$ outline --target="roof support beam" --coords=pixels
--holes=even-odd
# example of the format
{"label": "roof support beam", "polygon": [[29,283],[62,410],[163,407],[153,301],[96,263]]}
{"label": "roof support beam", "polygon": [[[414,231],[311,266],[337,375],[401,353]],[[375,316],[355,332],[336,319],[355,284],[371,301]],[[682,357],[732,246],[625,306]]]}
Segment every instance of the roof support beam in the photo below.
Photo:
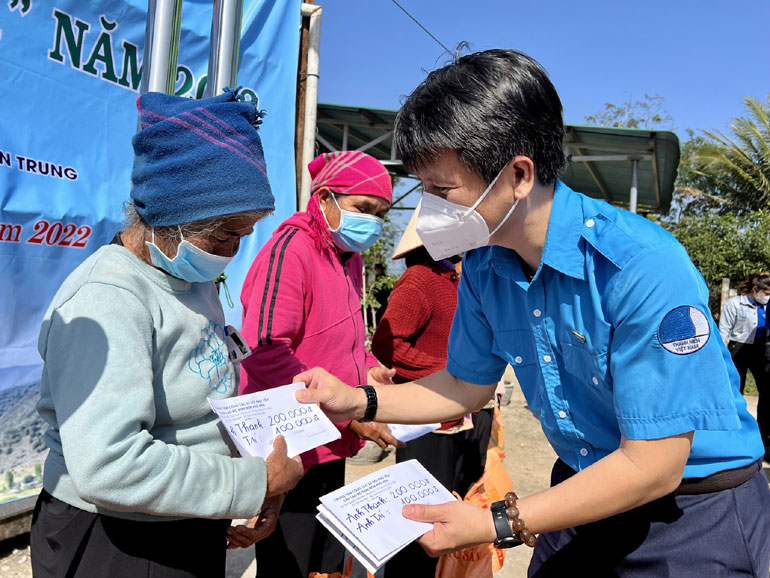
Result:
{"label": "roof support beam", "polygon": [[385,121],[380,117],[370,110],[365,108],[359,108],[357,112],[370,121],[370,126],[380,125],[384,124]]}
{"label": "roof support beam", "polygon": [[[348,127],[347,131],[348,135],[347,149],[341,149],[337,146],[332,150],[366,150],[358,147],[370,145],[368,148],[379,145],[381,141],[374,143],[371,138],[359,132],[353,128],[354,125],[346,123],[342,124],[334,123],[327,123],[333,125],[334,127],[343,131],[342,137],[344,141],[344,131],[346,126]],[[377,146],[377,156],[384,158],[389,158],[391,154],[390,148],[386,146]],[[392,135],[392,130],[386,131],[388,136]],[[336,135],[332,140],[337,140]],[[324,122],[318,124],[328,124]]]}
{"label": "roof support beam", "polygon": [[372,140],[357,148],[356,150],[362,152],[367,150],[375,146],[391,137],[393,133],[392,129],[391,131],[387,131],[382,134],[376,138]]}
{"label": "roof support beam", "polygon": [[652,155],[652,162],[653,184],[656,202],[656,206],[661,207],[661,194],[658,161],[655,134],[653,131],[649,139],[649,145]]}
{"label": "roof support beam", "polygon": [[334,152],[339,150],[321,135],[320,134],[316,134],[316,140],[326,147],[330,152]]}
{"label": "roof support beam", "polygon": [[352,127],[365,128],[373,128],[387,130],[394,128],[392,124],[385,123],[373,124],[358,120],[358,121],[353,118],[348,119],[342,118],[336,118],[326,114],[322,114],[319,110],[319,115],[317,121],[318,124],[324,124],[340,126],[347,124]]}
{"label": "roof support beam", "polygon": [[[585,160],[584,164],[594,182],[601,193],[608,202],[612,202],[612,199],[607,190],[607,188],[603,180],[594,167],[591,162]],[[583,151],[579,147],[580,143],[577,141],[577,137],[572,129],[568,127],[567,132],[567,137],[569,145],[580,155]]]}
{"label": "roof support beam", "polygon": [[575,141],[568,142],[568,146],[576,146],[585,151],[597,151],[603,153],[610,153],[630,155],[639,154],[640,150],[639,148],[631,148],[621,147],[599,144],[594,144]]}
{"label": "roof support beam", "polygon": [[576,162],[623,162],[637,160],[652,161],[654,157],[650,154],[634,154],[632,155],[569,155],[568,160]]}
{"label": "roof support beam", "polygon": [[418,180],[417,184],[416,184],[405,193],[400,196],[395,200],[393,201],[391,205],[391,209],[396,208],[395,205],[396,205],[402,200],[417,189],[418,188],[422,186],[422,182]]}

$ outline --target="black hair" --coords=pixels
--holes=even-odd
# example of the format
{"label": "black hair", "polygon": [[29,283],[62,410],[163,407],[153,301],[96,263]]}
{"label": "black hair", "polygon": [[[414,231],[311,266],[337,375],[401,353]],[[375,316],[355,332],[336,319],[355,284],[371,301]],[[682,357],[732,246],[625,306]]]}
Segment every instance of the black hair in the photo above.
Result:
{"label": "black hair", "polygon": [[765,291],[770,290],[770,274],[763,272],[758,272],[750,275],[738,286],[738,295],[749,295],[754,288]]}
{"label": "black hair", "polygon": [[420,246],[410,251],[405,254],[405,265],[407,268],[413,265],[417,264],[432,265],[434,262],[427,250],[424,246],[420,245]]}
{"label": "black hair", "polygon": [[565,170],[566,160],[563,148],[564,131],[561,100],[543,68],[532,58],[515,50],[492,49],[463,56],[453,63],[430,73],[405,101],[396,118],[393,143],[405,167],[411,172],[434,160],[445,150],[455,150],[466,167],[489,183],[513,156],[524,155],[533,160],[538,181],[544,185],[552,184]]}

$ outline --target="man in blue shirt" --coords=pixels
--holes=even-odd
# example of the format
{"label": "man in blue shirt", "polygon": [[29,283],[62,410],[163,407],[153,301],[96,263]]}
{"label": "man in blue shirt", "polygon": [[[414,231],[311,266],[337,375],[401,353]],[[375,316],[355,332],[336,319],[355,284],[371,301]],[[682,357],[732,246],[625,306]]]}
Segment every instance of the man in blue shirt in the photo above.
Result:
{"label": "man in blue shirt", "polygon": [[707,286],[681,246],[671,235],[647,220],[571,191],[557,178],[564,169],[562,108],[557,94],[542,68],[528,56],[507,49],[475,53],[430,74],[406,101],[397,118],[394,142],[405,165],[421,176],[425,190],[417,230],[434,260],[467,250],[445,370],[412,383],[359,390],[348,387],[317,368],[296,377],[309,386],[298,399],[319,402],[333,420],[364,418],[385,422],[418,423],[438,421],[484,406],[508,363],[513,366],[529,404],[558,456],[550,489],[518,500],[512,496],[490,513],[461,502],[435,506],[406,506],[403,515],[435,524],[420,540],[429,553],[439,554],[482,542],[536,545],[528,576],[560,576],[584,572],[593,576],[767,576],[770,558],[770,492],[760,466],[764,448],[756,425],[738,391],[738,375],[709,313]]}

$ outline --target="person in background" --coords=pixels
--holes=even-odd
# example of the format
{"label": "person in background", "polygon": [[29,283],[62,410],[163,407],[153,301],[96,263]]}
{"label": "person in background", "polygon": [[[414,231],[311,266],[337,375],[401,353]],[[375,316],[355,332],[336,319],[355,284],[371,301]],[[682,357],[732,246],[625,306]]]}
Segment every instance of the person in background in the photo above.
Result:
{"label": "person in background", "polygon": [[[86,259],[62,284],[44,318],[38,346],[44,363],[38,411],[48,424],[44,485],[34,509],[31,537],[32,571],[37,578],[133,578],[150,575],[158,578],[225,577],[226,536],[233,546],[248,546],[271,530],[283,495],[304,473],[300,461],[287,458],[285,441],[279,437],[269,458],[240,458],[206,399],[229,398],[237,393],[239,368],[229,360],[224,314],[213,282],[237,252],[241,238],[251,233],[256,222],[274,210],[274,201],[266,175],[262,147],[256,128],[260,120],[254,103],[238,102],[234,92],[198,101],[154,92],[138,98],[141,127],[132,140],[135,155],[126,227],[115,240]],[[248,518],[261,511],[247,527],[228,529],[230,518]]]}
{"label": "person in background", "polygon": [[765,449],[765,461],[770,460],[770,410],[767,392],[770,369],[770,355],[766,314],[766,306],[770,297],[770,273],[758,272],[748,276],[738,289],[738,295],[729,299],[723,306],[719,321],[719,330],[722,338],[727,346],[740,377],[740,392],[744,393],[747,371],[750,371],[755,380],[758,392],[757,418]]}
{"label": "person in background", "polygon": [[[249,393],[291,383],[295,375],[311,366],[320,366],[345,377],[351,383],[388,383],[391,375],[365,348],[365,332],[362,313],[363,265],[360,253],[377,241],[392,199],[391,177],[380,162],[365,153],[347,151],[322,154],[307,166],[312,177],[312,195],[306,211],[298,212],[281,224],[256,257],[246,277],[241,295],[243,306],[243,336],[254,353],[242,363],[240,394]],[[374,441],[382,447],[398,443],[386,425],[347,421],[337,424],[342,438],[301,455],[307,472],[300,484],[287,496],[274,534],[256,545],[257,576],[306,578],[311,571],[329,572],[340,571],[344,562],[344,548],[315,518],[319,497],[344,485],[345,458],[355,455],[367,439]]]}
{"label": "person in background", "polygon": [[[393,289],[387,309],[372,338],[372,352],[386,366],[395,370],[393,383],[402,383],[425,377],[446,367],[446,355],[451,326],[457,303],[457,289],[459,278],[455,264],[461,262],[459,257],[434,261],[424,247],[415,230],[419,208],[418,204],[394,252],[393,259],[405,258],[406,269]],[[472,419],[462,418],[444,422],[439,429],[406,443],[406,447],[396,449],[396,463],[416,459],[448,489],[464,496],[484,471],[494,403],[473,415]],[[386,564],[386,576],[432,577],[435,573],[438,560],[427,555],[418,543],[411,543]]]}
{"label": "person in background", "polygon": [[416,231],[434,260],[465,252],[445,370],[404,384],[351,388],[318,367],[296,376],[309,387],[294,394],[302,402],[317,402],[332,419],[369,419],[385,423],[435,423],[485,406],[509,363],[513,366],[528,404],[557,455],[550,489],[519,498],[512,492],[486,510],[460,500],[438,505],[409,504],[401,511],[407,518],[434,524],[418,541],[434,556],[493,540],[499,548],[523,544],[535,547],[527,575],[531,578],[585,576],[701,578],[707,576],[767,576],[770,560],[770,490],[760,462],[764,451],[757,424],[739,391],[739,377],[708,308],[709,288],[675,237],[647,219],[571,190],[559,177],[566,167],[561,99],[544,70],[533,58],[514,50],[494,49],[467,55],[430,74],[405,101],[395,120],[393,144],[406,169],[420,176],[425,189]]}

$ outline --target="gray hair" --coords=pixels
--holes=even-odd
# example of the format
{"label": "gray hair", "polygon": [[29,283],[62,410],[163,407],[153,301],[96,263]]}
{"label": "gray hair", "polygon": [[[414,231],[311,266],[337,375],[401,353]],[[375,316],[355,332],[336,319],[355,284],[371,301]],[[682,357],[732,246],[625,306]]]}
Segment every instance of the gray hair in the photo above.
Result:
{"label": "gray hair", "polygon": [[[273,210],[254,210],[208,218],[178,225],[154,227],[155,235],[173,243],[181,242],[181,236],[187,237],[204,237],[212,234],[227,221],[234,217],[240,217],[255,218],[258,222],[271,214]],[[124,221],[124,228],[137,227],[148,231],[153,228],[142,217],[131,202],[125,202],[123,207]]]}

